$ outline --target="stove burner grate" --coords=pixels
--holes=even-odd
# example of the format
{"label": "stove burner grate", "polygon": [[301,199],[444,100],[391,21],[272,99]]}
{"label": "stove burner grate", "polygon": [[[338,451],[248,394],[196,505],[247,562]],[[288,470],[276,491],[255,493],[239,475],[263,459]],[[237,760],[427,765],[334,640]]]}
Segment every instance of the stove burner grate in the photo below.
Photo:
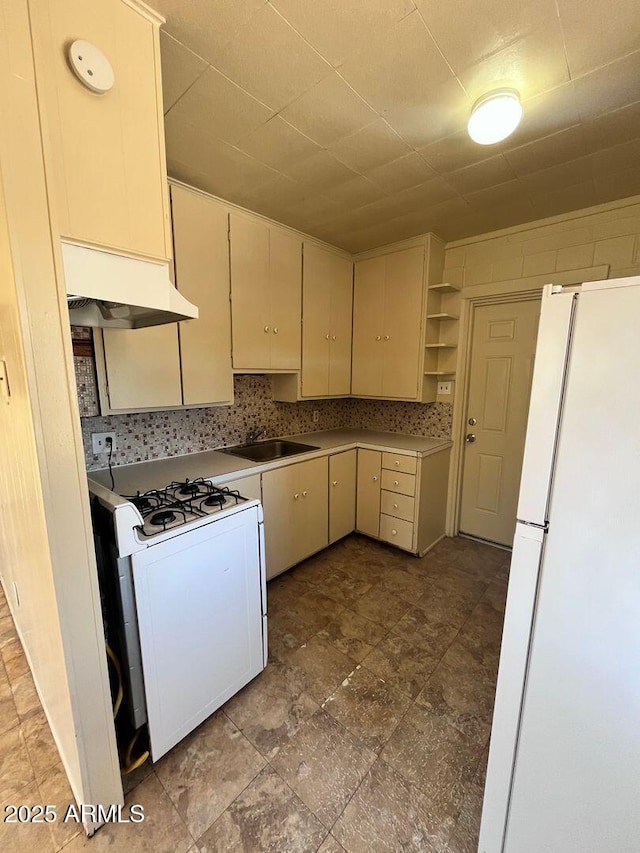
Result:
{"label": "stove burner grate", "polygon": [[195,482],[189,482],[187,481],[178,488],[178,494],[182,496],[195,496],[200,492],[201,488],[199,484]]}
{"label": "stove burner grate", "polygon": [[211,507],[216,506],[223,507],[226,501],[225,495],[220,493],[214,493],[204,499],[203,504],[206,506]]}
{"label": "stove burner grate", "polygon": [[176,514],[172,511],[167,509],[157,512],[151,516],[150,523],[157,526],[161,525],[165,526],[167,524],[172,522],[176,520]]}

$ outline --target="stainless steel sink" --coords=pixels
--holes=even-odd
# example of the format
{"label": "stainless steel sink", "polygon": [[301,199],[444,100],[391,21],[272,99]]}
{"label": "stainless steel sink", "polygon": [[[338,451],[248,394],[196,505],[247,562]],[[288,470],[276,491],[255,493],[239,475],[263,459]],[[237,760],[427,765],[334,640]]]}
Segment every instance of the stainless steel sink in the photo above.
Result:
{"label": "stainless steel sink", "polygon": [[313,450],[320,449],[316,446],[276,439],[273,439],[254,443],[223,448],[219,451],[221,452],[258,462],[263,462],[270,461],[291,456]]}

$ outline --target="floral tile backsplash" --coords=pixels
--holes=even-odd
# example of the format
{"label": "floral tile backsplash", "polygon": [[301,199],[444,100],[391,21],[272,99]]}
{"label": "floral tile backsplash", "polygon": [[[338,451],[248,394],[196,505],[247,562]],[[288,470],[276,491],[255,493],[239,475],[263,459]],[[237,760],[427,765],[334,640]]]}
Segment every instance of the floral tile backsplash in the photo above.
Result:
{"label": "floral tile backsplash", "polygon": [[[91,432],[116,432],[116,448],[113,454],[113,465],[120,465],[211,449],[245,441],[250,431],[260,428],[264,430],[263,438],[343,427],[366,428],[442,438],[451,437],[451,405],[446,403],[425,404],[349,399],[323,400],[295,403],[275,402],[272,398],[270,378],[262,375],[237,375],[234,380],[235,402],[233,406],[100,416],[93,361],[90,357],[74,357],[87,470],[105,467],[104,457],[94,456],[91,450]],[[318,423],[313,422],[314,410],[319,414]]]}

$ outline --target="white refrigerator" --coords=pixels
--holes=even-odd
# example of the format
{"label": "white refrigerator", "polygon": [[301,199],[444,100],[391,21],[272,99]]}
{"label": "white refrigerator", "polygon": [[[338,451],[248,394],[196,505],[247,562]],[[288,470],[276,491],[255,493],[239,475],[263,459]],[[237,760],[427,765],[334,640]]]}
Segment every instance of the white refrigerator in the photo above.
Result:
{"label": "white refrigerator", "polygon": [[497,688],[478,853],[637,853],[640,849],[640,277],[582,284],[578,289],[549,285],[544,289]]}

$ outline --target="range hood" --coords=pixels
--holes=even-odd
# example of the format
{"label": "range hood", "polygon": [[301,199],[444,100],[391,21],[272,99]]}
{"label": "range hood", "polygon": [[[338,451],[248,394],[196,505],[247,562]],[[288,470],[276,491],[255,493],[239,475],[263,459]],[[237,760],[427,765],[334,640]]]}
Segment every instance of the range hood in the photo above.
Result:
{"label": "range hood", "polygon": [[170,280],[168,263],[153,262],[77,245],[63,241],[62,248],[68,306],[71,324],[81,326],[95,326],[133,329],[198,318],[198,309],[178,292]]}

